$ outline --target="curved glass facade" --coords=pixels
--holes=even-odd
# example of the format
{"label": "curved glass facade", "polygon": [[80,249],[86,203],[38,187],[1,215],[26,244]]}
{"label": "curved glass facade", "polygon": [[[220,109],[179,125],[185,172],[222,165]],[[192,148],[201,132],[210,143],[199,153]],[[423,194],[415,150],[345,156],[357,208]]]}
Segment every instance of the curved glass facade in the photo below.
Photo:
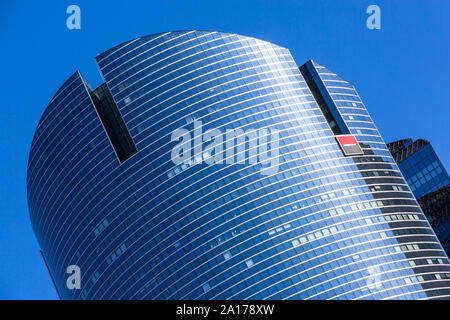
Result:
{"label": "curved glass facade", "polygon": [[[324,67],[310,61],[307,65],[326,104],[318,103],[288,49],[267,42],[234,34],[202,31],[184,31],[156,34],[129,41],[100,54],[96,59],[106,84],[95,91],[77,71],[58,91],[42,116],[31,147],[27,183],[31,221],[59,295],[64,299],[413,299],[450,297],[450,266],[447,258],[353,86]],[[238,149],[240,139],[230,149],[227,144],[208,149],[207,143],[230,131],[257,134],[256,144],[244,139],[243,161],[229,161],[227,151]],[[356,138],[364,154],[345,156],[332,129],[333,125],[324,115],[324,107],[331,111],[330,117],[339,115],[338,125]],[[80,266],[82,278],[80,291],[66,288],[66,267],[74,264]],[[174,161],[175,148],[189,136],[182,153],[192,155],[180,162]],[[261,160],[261,153],[268,150],[269,140],[272,170],[266,173],[267,161],[252,161],[252,153]],[[225,159],[216,158],[220,150],[227,155]],[[108,123],[104,113],[115,114]]]}

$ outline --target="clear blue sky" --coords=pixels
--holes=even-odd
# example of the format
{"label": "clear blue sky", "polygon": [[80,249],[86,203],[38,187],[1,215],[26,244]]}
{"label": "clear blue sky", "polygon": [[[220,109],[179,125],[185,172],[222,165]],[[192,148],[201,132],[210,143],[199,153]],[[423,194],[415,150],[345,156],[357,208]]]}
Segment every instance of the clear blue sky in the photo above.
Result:
{"label": "clear blue sky", "polygon": [[[39,253],[39,248],[29,221],[26,197],[26,172],[28,153],[35,128],[44,109],[59,86],[78,68],[93,85],[99,85],[101,80],[94,61],[95,55],[122,42],[141,36],[164,31],[194,29],[224,31],[257,37],[289,48],[299,65],[312,58],[336,72],[355,85],[386,142],[407,137],[429,139],[446,167],[450,169],[449,121],[450,115],[449,83],[450,65],[449,42],[450,28],[448,20],[450,5],[449,0],[398,0],[394,1],[366,0],[287,0],[261,1],[240,0],[100,1],[0,1],[0,58],[1,64],[0,145],[2,153],[0,162],[0,299],[53,299],[57,297]],[[81,9],[81,30],[67,30],[66,25],[66,7],[76,3]],[[381,30],[367,30],[366,25],[366,9],[371,3],[381,7]]]}

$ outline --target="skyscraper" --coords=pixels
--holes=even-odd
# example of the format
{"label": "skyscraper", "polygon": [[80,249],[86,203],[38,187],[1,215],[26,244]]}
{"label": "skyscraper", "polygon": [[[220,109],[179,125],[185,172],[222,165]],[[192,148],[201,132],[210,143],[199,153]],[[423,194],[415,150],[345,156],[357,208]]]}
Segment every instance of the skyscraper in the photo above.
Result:
{"label": "skyscraper", "polygon": [[448,173],[429,142],[423,139],[419,139],[413,142],[412,139],[404,139],[389,143],[387,145],[410,187],[417,199],[441,243],[449,256],[450,252],[450,215],[449,211],[450,203],[450,179]]}
{"label": "skyscraper", "polygon": [[420,139],[413,142],[412,139],[404,139],[393,142],[387,144],[388,148],[417,199],[440,188],[450,184],[450,178],[445,168],[432,147],[428,140]]}
{"label": "skyscraper", "polygon": [[[97,56],[96,60],[105,83],[94,90],[78,71],[68,79],[52,98],[37,127],[30,151],[27,185],[31,221],[51,276],[62,299],[418,299],[450,297],[450,268],[449,261],[353,86],[334,73],[310,60],[299,69],[288,49],[261,40],[233,34],[204,31],[181,31],[150,35],[123,43]],[[79,265],[82,276],[81,290],[69,290],[66,285],[68,265]]]}

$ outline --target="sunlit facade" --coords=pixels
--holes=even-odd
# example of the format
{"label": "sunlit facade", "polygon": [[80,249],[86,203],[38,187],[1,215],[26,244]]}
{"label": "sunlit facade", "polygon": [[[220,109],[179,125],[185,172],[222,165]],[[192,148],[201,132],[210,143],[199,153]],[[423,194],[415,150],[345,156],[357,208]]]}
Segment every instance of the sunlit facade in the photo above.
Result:
{"label": "sunlit facade", "polygon": [[[121,44],[95,57],[105,83],[95,90],[77,71],[56,93],[41,118],[30,151],[27,185],[31,221],[51,275],[61,299],[421,299],[450,297],[450,268],[449,261],[353,86],[326,68],[310,60],[299,69],[288,49],[261,40],[233,34],[204,31],[182,31],[150,35]],[[181,128],[193,133],[197,122],[202,122],[203,132],[214,129],[277,130],[277,170],[271,174],[261,174],[262,163],[206,163],[195,159],[176,165],[170,157],[175,144],[173,132]],[[81,290],[69,290],[66,286],[66,267],[78,264],[82,273]]]}

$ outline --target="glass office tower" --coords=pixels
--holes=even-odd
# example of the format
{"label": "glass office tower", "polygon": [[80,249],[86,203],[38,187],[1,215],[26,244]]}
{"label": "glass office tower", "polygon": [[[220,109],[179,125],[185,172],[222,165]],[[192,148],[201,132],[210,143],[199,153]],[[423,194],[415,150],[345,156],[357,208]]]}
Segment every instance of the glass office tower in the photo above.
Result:
{"label": "glass office tower", "polygon": [[436,234],[448,256],[450,256],[450,186],[448,185],[429,193],[418,199],[418,201],[423,211],[427,217]]}
{"label": "glass office tower", "polygon": [[404,176],[440,241],[448,255],[450,254],[450,178],[445,168],[435,152],[431,144],[427,140],[421,139],[414,141],[411,139],[404,139],[388,143],[387,145]]}
{"label": "glass office tower", "polygon": [[403,139],[386,144],[391,152],[394,159],[397,163],[403,175],[408,183],[416,198],[420,198],[426,194],[437,190],[442,187],[450,184],[450,178],[445,168],[432,147],[428,140],[420,139],[414,141],[411,139]]}
{"label": "glass office tower", "polygon": [[[450,265],[447,257],[406,183],[353,86],[329,70],[311,61],[299,68],[288,49],[261,40],[233,34],[203,31],[181,31],[151,35],[123,43],[97,56],[96,60],[105,83],[95,89],[77,72],[57,91],[39,122],[30,151],[27,185],[31,221],[48,268],[60,296],[64,299],[441,299],[450,297]],[[81,270],[81,290],[69,290],[66,286],[68,265],[78,265]]]}

